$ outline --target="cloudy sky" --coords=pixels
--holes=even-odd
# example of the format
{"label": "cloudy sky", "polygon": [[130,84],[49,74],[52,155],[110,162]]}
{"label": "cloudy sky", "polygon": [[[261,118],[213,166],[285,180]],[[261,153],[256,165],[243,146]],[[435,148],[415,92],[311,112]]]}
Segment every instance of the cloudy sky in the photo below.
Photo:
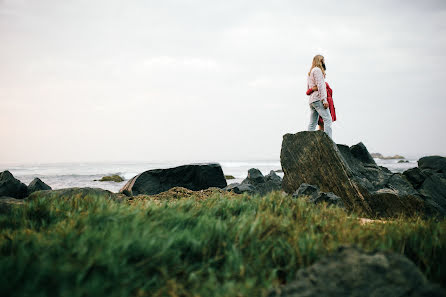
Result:
{"label": "cloudy sky", "polygon": [[435,154],[446,155],[446,143],[444,117],[446,108],[446,0],[407,1],[284,1],[240,0],[214,1],[194,0],[190,1],[44,0],[0,0],[0,163],[92,161],[238,160],[279,159],[282,135],[305,130],[308,124],[309,112],[306,92],[306,77],[314,54],[324,54],[327,67],[327,80],[331,85],[338,118],[332,128],[335,142],[351,145],[361,141],[373,152],[411,156]]}

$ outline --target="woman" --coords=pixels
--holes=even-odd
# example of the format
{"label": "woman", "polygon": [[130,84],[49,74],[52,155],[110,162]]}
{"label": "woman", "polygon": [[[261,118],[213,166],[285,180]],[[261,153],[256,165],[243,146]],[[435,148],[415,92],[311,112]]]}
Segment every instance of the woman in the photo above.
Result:
{"label": "woman", "polygon": [[[332,90],[327,82],[325,82],[327,91],[327,100],[329,104],[329,108],[332,119],[332,122],[336,121],[336,116],[334,104],[332,96],[333,91]],[[319,116],[318,122],[319,128],[319,130],[323,130],[324,128],[324,124],[323,119]],[[307,95],[311,95],[313,92],[318,90],[317,86],[315,86],[311,89],[308,89],[306,93]]]}
{"label": "woman", "polygon": [[316,86],[318,90],[314,90],[309,96],[310,114],[310,122],[308,126],[308,131],[314,131],[318,122],[320,116],[324,122],[324,132],[332,139],[332,128],[331,130],[332,119],[330,114],[329,105],[327,98],[327,90],[324,78],[325,78],[325,62],[324,57],[320,55],[316,55],[313,59],[312,66],[308,74],[307,85],[307,89],[312,89]]}

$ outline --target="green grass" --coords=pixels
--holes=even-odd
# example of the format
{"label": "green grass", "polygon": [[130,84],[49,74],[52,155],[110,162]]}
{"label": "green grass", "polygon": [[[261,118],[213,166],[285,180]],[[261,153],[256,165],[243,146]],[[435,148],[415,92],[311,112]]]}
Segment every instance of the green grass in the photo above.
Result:
{"label": "green grass", "polygon": [[293,280],[298,269],[309,265],[342,245],[354,245],[367,250],[389,250],[406,255],[421,269],[430,280],[439,283],[446,283],[446,221],[423,220],[419,218],[398,219],[385,223],[360,224],[358,219],[338,208],[310,205],[302,199],[283,198],[280,193],[273,193],[264,197],[227,197],[217,194],[205,200],[196,198],[163,201],[155,200],[140,201],[132,204],[120,203],[98,196],[63,198],[39,198],[0,215],[0,291],[2,296],[231,296],[262,296],[272,287]]}

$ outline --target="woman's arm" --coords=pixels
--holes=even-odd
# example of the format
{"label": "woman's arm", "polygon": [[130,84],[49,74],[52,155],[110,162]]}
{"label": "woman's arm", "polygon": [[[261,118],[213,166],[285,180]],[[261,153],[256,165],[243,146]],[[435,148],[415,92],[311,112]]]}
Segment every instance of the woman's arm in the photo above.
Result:
{"label": "woman's arm", "polygon": [[325,82],[324,77],[321,70],[317,67],[315,67],[314,70],[313,74],[314,76],[314,81],[315,81],[319,91],[321,101],[324,103],[324,107],[327,106],[328,106],[327,98],[327,94]]}
{"label": "woman's arm", "polygon": [[317,86],[313,86],[312,88],[307,90],[306,94],[309,95],[311,95],[313,92],[318,90]]}

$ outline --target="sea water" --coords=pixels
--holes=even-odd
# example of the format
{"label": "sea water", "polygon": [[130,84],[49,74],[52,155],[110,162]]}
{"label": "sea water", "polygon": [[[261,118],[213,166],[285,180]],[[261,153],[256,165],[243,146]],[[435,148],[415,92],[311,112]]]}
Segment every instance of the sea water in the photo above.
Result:
{"label": "sea water", "polygon": [[[34,164],[0,164],[0,171],[8,170],[18,179],[27,185],[36,177],[40,178],[44,182],[54,189],[58,189],[72,187],[95,187],[105,189],[114,192],[118,192],[125,184],[131,178],[147,170],[162,168],[167,168],[194,163],[204,163],[202,162],[110,162],[106,163],[70,163]],[[236,179],[231,179],[227,180],[228,184],[242,181],[247,175],[249,168],[258,168],[265,176],[272,170],[282,177],[280,160],[261,160],[259,161],[217,161],[211,163],[219,163],[222,167],[223,171],[225,175],[232,175]],[[402,172],[406,170],[417,166],[416,160],[407,160],[409,163],[398,163],[398,160],[387,160],[375,159],[376,163],[380,166],[386,167],[393,172]],[[106,182],[94,181],[100,179],[104,176],[118,174],[125,179],[123,182]]]}

